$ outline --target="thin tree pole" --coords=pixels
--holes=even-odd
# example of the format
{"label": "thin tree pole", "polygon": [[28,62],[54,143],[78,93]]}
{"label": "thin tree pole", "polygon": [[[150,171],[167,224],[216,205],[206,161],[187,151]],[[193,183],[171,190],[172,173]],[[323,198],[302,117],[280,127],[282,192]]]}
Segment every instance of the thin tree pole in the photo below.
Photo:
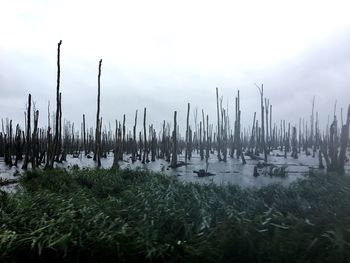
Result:
{"label": "thin tree pole", "polygon": [[265,142],[265,138],[264,121],[264,103],[263,105],[264,100],[264,96],[263,83],[260,88],[259,86],[255,84],[257,87],[260,93],[261,97],[261,134],[261,140],[264,153],[264,161],[267,162],[267,152]]}
{"label": "thin tree pole", "polygon": [[23,164],[22,169],[27,169],[27,167],[29,160],[29,156],[31,148],[30,130],[31,120],[31,94],[29,94],[28,97],[28,102],[27,115],[26,136],[26,141],[25,156]]}
{"label": "thin tree pole", "polygon": [[96,123],[95,142],[95,148],[94,161],[99,160],[100,158],[100,117],[100,82],[101,72],[102,60],[101,58],[99,62],[98,73],[98,86],[97,105]]}
{"label": "thin tree pole", "polygon": [[62,42],[62,40],[60,40],[59,44],[58,42],[57,55],[57,77],[56,96],[56,116],[55,129],[54,144],[53,151],[51,157],[50,168],[53,168],[53,165],[56,153],[57,153],[58,149],[59,137],[58,139],[59,133],[59,126],[60,106],[60,49]]}
{"label": "thin tree pole", "polygon": [[185,162],[186,164],[189,154],[189,119],[190,107],[190,103],[188,103],[187,113],[187,117],[186,134],[186,141],[185,158]]}
{"label": "thin tree pole", "polygon": [[171,167],[175,168],[177,165],[177,137],[176,133],[177,125],[177,113],[178,112],[174,111],[174,123],[173,138],[173,147],[172,156]]}
{"label": "thin tree pole", "polygon": [[85,118],[85,114],[83,114],[83,137],[84,153],[86,157],[87,154],[86,139],[86,125]]}
{"label": "thin tree pole", "polygon": [[144,163],[148,160],[146,160],[147,144],[147,140],[146,127],[146,106],[144,109],[144,116],[143,125],[144,135],[144,139],[143,156],[142,163]]}
{"label": "thin tree pole", "polygon": [[135,116],[135,120],[133,128],[133,148],[132,146],[133,150],[132,157],[132,162],[135,162],[136,160],[137,149],[136,134],[137,117],[138,110],[136,110]]}
{"label": "thin tree pole", "polygon": [[115,131],[115,139],[114,152],[114,156],[112,168],[117,169],[119,168],[118,159],[119,161],[118,151],[119,153],[118,144],[118,123],[116,119],[115,122],[115,126],[116,124]]}
{"label": "thin tree pole", "polygon": [[219,103],[218,92],[218,88],[216,88],[216,92],[217,108],[217,149],[218,153],[217,154],[219,161],[221,161],[221,156],[220,152],[221,148],[220,129],[221,125],[220,127],[220,120]]}

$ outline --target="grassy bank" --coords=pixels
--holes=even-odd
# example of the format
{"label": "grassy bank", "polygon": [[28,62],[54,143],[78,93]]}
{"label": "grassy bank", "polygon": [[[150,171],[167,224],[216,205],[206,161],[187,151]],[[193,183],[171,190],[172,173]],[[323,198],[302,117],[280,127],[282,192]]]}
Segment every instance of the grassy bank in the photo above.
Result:
{"label": "grassy bank", "polygon": [[146,260],[156,262],[164,261],[169,262],[350,262],[350,178],[331,175],[313,176],[306,180],[295,183],[287,188],[277,185],[272,185],[258,190],[244,189],[234,186],[227,186],[184,184],[168,177],[137,171],[87,170],[74,170],[69,172],[62,170],[40,172],[29,172],[21,180],[22,191],[12,194],[1,193],[0,202],[0,262],[54,262],[64,260],[68,262],[137,262]]}

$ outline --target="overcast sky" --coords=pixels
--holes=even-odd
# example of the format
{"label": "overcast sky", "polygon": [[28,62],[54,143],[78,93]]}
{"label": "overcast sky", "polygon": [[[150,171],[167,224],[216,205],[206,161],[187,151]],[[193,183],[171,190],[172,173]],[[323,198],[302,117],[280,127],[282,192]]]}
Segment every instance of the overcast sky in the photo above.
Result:
{"label": "overcast sky", "polygon": [[79,127],[83,112],[87,117],[89,127],[95,124],[98,60],[103,59],[101,83],[101,114],[105,123],[120,120],[125,112],[129,125],[133,122],[135,110],[142,112],[145,106],[148,111],[148,123],[153,122],[157,129],[164,118],[171,123],[174,110],[178,110],[180,126],[185,124],[187,102],[191,103],[192,108],[204,109],[212,121],[216,121],[215,87],[219,88],[232,115],[234,107],[234,96],[239,88],[241,93],[242,117],[245,124],[252,123],[254,111],[259,111],[259,93],[254,84],[264,83],[265,93],[274,107],[274,120],[286,119],[294,124],[301,117],[310,118],[312,96],[316,95],[316,110],[320,112],[321,125],[326,125],[328,113],[332,115],[335,99],[338,106],[346,108],[350,102],[350,1],[295,0],[291,1],[272,0],[212,1],[183,1],[149,0],[145,1],[31,0],[0,0],[0,118],[8,117],[17,122],[23,122],[27,97],[30,92],[41,115],[41,123],[45,126],[47,118],[47,103],[51,100],[51,110],[54,111],[56,80],[56,56],[57,44],[62,38],[61,55],[61,88],[63,100],[63,117],[72,121]]}

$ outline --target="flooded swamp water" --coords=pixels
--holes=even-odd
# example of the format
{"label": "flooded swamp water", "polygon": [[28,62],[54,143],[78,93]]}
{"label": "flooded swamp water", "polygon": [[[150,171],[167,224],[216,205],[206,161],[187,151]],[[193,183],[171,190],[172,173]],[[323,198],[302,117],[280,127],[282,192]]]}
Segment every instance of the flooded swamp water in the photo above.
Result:
{"label": "flooded swamp water", "polygon": [[[228,158],[226,162],[218,161],[216,154],[210,154],[207,168],[204,160],[200,160],[199,154],[194,153],[191,159],[187,164],[174,169],[169,168],[169,163],[161,159],[143,164],[140,160],[132,163],[130,157],[124,154],[124,160],[119,162],[120,167],[124,169],[137,169],[153,171],[176,177],[181,181],[185,182],[206,183],[214,183],[219,185],[230,184],[235,184],[244,187],[255,187],[259,188],[274,183],[279,183],[283,185],[287,185],[296,180],[305,176],[312,169],[318,170],[318,157],[307,156],[302,152],[297,160],[289,156],[285,159],[282,152],[278,151],[274,151],[268,157],[268,162],[279,167],[286,166],[287,177],[277,177],[266,175],[262,175],[257,177],[253,176],[254,171],[254,167],[259,161],[253,160],[246,156],[247,163],[244,166],[240,160],[235,158]],[[76,165],[82,168],[96,168],[96,163],[92,158],[88,158],[81,154],[77,159],[70,155],[67,156],[67,162],[57,164],[56,167],[69,169]],[[0,178],[3,180],[14,179],[24,172],[22,169],[15,167],[10,168],[4,164],[3,159],[0,159]],[[102,168],[110,168],[113,163],[113,155],[111,152],[107,158],[101,158]],[[212,176],[199,177],[192,171],[197,171],[201,169],[207,170],[210,173],[215,174]],[[7,191],[14,191],[16,188],[16,184],[11,184],[0,188]],[[345,173],[350,175],[350,163],[346,162]],[[184,155],[178,155],[178,161],[184,161]],[[21,168],[21,163],[17,166]]]}

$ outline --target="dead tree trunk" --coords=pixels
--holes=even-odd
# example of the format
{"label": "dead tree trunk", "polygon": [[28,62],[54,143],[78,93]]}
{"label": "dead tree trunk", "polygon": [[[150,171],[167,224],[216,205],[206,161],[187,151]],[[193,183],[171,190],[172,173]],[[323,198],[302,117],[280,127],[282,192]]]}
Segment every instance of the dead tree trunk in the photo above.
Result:
{"label": "dead tree trunk", "polygon": [[154,162],[156,158],[157,142],[157,137],[155,129],[153,129],[153,125],[151,125],[151,129],[150,130],[152,135],[151,138],[151,161]]}
{"label": "dead tree trunk", "polygon": [[267,162],[267,151],[265,141],[265,135],[264,118],[264,94],[263,85],[262,83],[261,88],[258,86],[257,86],[259,90],[261,98],[261,141],[263,149],[264,155],[264,161]]}
{"label": "dead tree trunk", "polygon": [[211,134],[209,134],[209,116],[207,113],[206,118],[206,139],[205,137],[206,143],[206,163],[208,166],[208,162],[210,151],[210,142]]}
{"label": "dead tree trunk", "polygon": [[138,110],[136,110],[135,116],[135,120],[133,128],[133,137],[132,152],[133,150],[132,157],[132,162],[135,162],[136,161],[137,149],[136,132],[137,120],[137,116]]}
{"label": "dead tree trunk", "polygon": [[60,91],[59,96],[59,125],[58,136],[57,145],[56,156],[56,160],[57,162],[61,162],[60,160],[60,156],[62,149],[62,95]]}
{"label": "dead tree trunk", "polygon": [[253,153],[254,143],[256,139],[255,137],[255,133],[256,127],[255,128],[256,118],[256,112],[254,112],[253,123],[251,133],[250,143],[248,152],[251,153]]}
{"label": "dead tree trunk", "polygon": [[5,136],[5,164],[10,166],[11,167],[13,166],[12,159],[12,125],[12,121],[11,119],[9,123],[7,119],[6,123],[6,127],[7,133]]}
{"label": "dead tree trunk", "polygon": [[268,149],[270,148],[270,144],[269,129],[269,117],[268,119],[269,112],[269,108],[270,104],[269,100],[265,98],[265,106],[266,122],[266,142],[265,142],[267,145]]}
{"label": "dead tree trunk", "polygon": [[37,109],[34,113],[34,128],[32,136],[32,153],[31,158],[32,168],[35,169],[35,168],[40,165],[37,163],[38,155],[39,155],[38,146],[39,142],[38,141],[38,124],[39,112]]}
{"label": "dead tree trunk", "polygon": [[344,167],[346,160],[346,152],[349,142],[349,136],[350,116],[350,106],[349,104],[348,110],[346,124],[342,126],[340,144],[340,151],[337,166],[337,171],[341,173],[344,173]]}
{"label": "dead tree trunk", "polygon": [[30,155],[31,145],[30,133],[31,117],[31,94],[29,94],[28,97],[28,103],[27,114],[26,137],[26,141],[25,156],[23,164],[22,169],[27,169],[28,164]]}
{"label": "dead tree trunk", "polygon": [[115,133],[115,137],[114,152],[114,156],[112,168],[118,169],[119,167],[118,161],[119,159],[118,152],[119,154],[118,143],[119,145],[118,136],[118,123],[116,119],[115,124],[116,122]]}
{"label": "dead tree trunk", "polygon": [[221,145],[220,128],[220,116],[219,105],[218,88],[216,88],[216,92],[217,108],[217,152],[218,150],[217,155],[219,161],[221,161],[222,160],[220,151],[221,149]]}
{"label": "dead tree trunk", "polygon": [[311,125],[310,130],[311,128],[310,133],[310,137],[309,141],[310,145],[308,146],[312,147],[314,142],[314,110],[315,96],[313,97],[312,106],[312,110],[310,120],[310,127]]}
{"label": "dead tree trunk", "polygon": [[174,128],[172,136],[173,141],[172,158],[171,163],[171,167],[175,168],[177,165],[177,136],[176,132],[177,126],[177,113],[178,112],[174,111]]}
{"label": "dead tree trunk", "polygon": [[15,145],[16,157],[14,165],[17,167],[18,161],[23,159],[22,154],[23,156],[22,149],[22,140],[21,138],[22,132],[20,128],[19,124],[17,124],[16,129],[15,141]]}
{"label": "dead tree trunk", "polygon": [[85,157],[88,153],[87,152],[86,137],[86,125],[85,118],[85,114],[83,114],[83,144]]}
{"label": "dead tree trunk", "polygon": [[298,149],[297,136],[296,127],[293,127],[292,130],[292,154],[291,156],[295,159],[299,158],[298,157]]}
{"label": "dead tree trunk", "polygon": [[119,155],[119,160],[123,160],[123,154],[125,150],[126,146],[125,138],[126,134],[125,119],[126,119],[125,117],[125,113],[123,116],[123,120],[122,135],[121,153],[120,157]]}
{"label": "dead tree trunk", "polygon": [[94,161],[98,161],[98,167],[100,167],[100,158],[101,152],[100,154],[101,149],[101,145],[100,122],[100,80],[101,72],[102,60],[101,58],[99,62],[98,75],[98,86],[97,105],[96,123],[95,142],[95,146]]}
{"label": "dead tree trunk", "polygon": [[[336,172],[341,174],[344,173],[344,167],[346,160],[346,150],[348,146],[349,142],[349,137],[350,115],[350,105],[349,105],[346,124],[342,126],[340,140],[340,142],[337,135],[337,121],[334,115],[334,120],[330,127],[329,141],[328,146],[325,139],[321,145],[321,150],[326,162],[328,172]],[[337,153],[339,149],[339,154]]]}
{"label": "dead tree trunk", "polygon": [[186,132],[186,141],[185,158],[185,162],[187,162],[189,153],[189,119],[190,107],[190,103],[188,103],[187,113],[187,117]]}
{"label": "dead tree trunk", "polygon": [[[143,152],[143,156],[142,163],[146,163],[144,162],[148,161],[147,146],[148,146],[147,143],[146,125],[146,108],[144,108],[144,116],[143,127],[144,135]],[[147,159],[146,157],[147,154]]]}
{"label": "dead tree trunk", "polygon": [[57,77],[56,96],[56,116],[55,129],[55,133],[53,147],[53,152],[51,157],[50,164],[49,168],[53,168],[54,160],[55,160],[55,156],[58,150],[59,138],[59,125],[60,105],[60,49],[62,42],[62,40],[60,40],[59,44],[58,42],[57,55]]}

